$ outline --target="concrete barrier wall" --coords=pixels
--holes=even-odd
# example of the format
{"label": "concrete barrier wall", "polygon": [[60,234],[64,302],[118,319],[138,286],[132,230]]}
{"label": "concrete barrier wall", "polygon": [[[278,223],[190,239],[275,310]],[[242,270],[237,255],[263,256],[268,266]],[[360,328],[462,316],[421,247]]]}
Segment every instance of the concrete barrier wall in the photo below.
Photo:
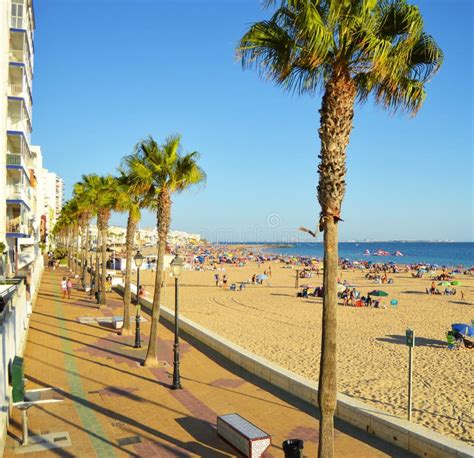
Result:
{"label": "concrete barrier wall", "polygon": [[[420,456],[432,458],[474,458],[474,448],[459,440],[448,438],[424,427],[407,421],[372,407],[346,395],[338,393],[336,412],[336,417],[356,427]],[[185,332],[224,357],[242,367],[250,373],[306,402],[317,407],[317,384],[252,353],[182,316],[179,320],[180,330]],[[174,312],[168,308],[161,306],[161,316],[165,321],[174,322]],[[142,305],[151,309],[151,302],[141,298]],[[123,287],[118,287],[119,292],[123,291]]]}

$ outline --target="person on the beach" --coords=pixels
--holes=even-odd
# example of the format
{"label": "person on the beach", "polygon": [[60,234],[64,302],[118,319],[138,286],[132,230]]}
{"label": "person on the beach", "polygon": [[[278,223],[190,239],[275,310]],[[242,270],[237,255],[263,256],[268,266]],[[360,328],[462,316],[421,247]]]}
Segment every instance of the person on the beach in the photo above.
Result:
{"label": "person on the beach", "polygon": [[226,288],[227,284],[227,274],[224,274],[222,279],[223,287]]}
{"label": "person on the beach", "polygon": [[215,283],[216,288],[219,284],[219,275],[217,272],[214,276],[215,282]]}
{"label": "person on the beach", "polygon": [[68,299],[70,299],[71,293],[73,286],[72,281],[69,276],[67,279],[66,285],[67,289],[67,295]]}
{"label": "person on the beach", "polygon": [[62,298],[65,299],[67,296],[67,281],[66,277],[63,277],[61,281]]}

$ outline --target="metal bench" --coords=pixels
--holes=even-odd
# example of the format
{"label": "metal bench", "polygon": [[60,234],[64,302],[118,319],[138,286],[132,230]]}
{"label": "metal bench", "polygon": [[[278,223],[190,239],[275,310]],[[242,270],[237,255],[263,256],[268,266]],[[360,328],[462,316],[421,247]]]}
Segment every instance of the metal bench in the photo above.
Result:
{"label": "metal bench", "polygon": [[259,458],[271,444],[271,436],[247,420],[236,413],[231,414],[223,415],[217,417],[217,434],[227,442],[241,452],[245,456],[251,458]]}

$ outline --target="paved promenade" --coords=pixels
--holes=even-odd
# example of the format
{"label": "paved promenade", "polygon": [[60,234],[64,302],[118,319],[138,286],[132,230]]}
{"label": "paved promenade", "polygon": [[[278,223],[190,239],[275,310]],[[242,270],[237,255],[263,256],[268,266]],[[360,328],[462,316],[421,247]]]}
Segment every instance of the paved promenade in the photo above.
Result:
{"label": "paved promenade", "polygon": [[[43,451],[30,451],[25,457],[182,457],[199,456],[213,458],[238,456],[235,450],[215,434],[216,415],[236,412],[248,419],[272,436],[272,444],[264,457],[283,457],[282,441],[289,438],[299,438],[305,441],[304,455],[310,457],[317,456],[317,414],[311,407],[274,390],[197,345],[181,339],[181,370],[183,390],[171,391],[173,335],[167,327],[159,325],[160,368],[150,369],[140,366],[146,350],[149,321],[142,324],[143,349],[133,349],[134,338],[118,336],[109,323],[99,322],[95,319],[121,315],[122,301],[116,293],[108,294],[108,307],[99,310],[84,292],[74,290],[71,299],[62,300],[60,292],[60,278],[68,272],[61,268],[56,271],[45,271],[31,321],[25,355],[27,389],[52,386],[61,388],[64,402],[34,407],[29,410],[29,426],[30,436],[68,432],[71,446]],[[335,439],[336,457],[406,457],[411,455],[338,421]],[[20,413],[15,409],[9,431],[5,457],[17,456],[21,428]]]}

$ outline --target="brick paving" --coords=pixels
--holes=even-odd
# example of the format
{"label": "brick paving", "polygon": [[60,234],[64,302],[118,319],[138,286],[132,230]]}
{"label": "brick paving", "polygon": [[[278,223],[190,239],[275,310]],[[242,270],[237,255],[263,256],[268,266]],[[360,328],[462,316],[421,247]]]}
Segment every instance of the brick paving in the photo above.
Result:
{"label": "brick paving", "polygon": [[[304,456],[317,456],[317,422],[315,409],[274,389],[191,340],[181,339],[181,370],[183,390],[171,390],[173,335],[167,326],[159,325],[159,353],[160,367],[151,369],[139,366],[145,355],[149,322],[142,323],[142,349],[133,349],[134,337],[119,336],[107,323],[79,323],[78,317],[109,317],[121,313],[121,298],[115,293],[108,294],[108,307],[99,310],[84,292],[75,289],[70,300],[62,300],[59,289],[60,278],[68,272],[61,270],[45,271],[31,321],[25,355],[25,371],[28,389],[51,386],[62,388],[63,403],[32,407],[29,411],[29,435],[68,432],[73,445],[69,447],[25,454],[27,458],[58,457],[183,457],[199,456],[213,458],[239,456],[234,449],[218,437],[215,430],[216,415],[236,412],[272,435],[272,445],[265,454],[266,458],[283,456],[281,442],[291,437],[305,440]],[[338,421],[335,443],[336,457],[408,457],[407,453]],[[13,457],[21,435],[20,413],[14,408],[4,457]]]}

